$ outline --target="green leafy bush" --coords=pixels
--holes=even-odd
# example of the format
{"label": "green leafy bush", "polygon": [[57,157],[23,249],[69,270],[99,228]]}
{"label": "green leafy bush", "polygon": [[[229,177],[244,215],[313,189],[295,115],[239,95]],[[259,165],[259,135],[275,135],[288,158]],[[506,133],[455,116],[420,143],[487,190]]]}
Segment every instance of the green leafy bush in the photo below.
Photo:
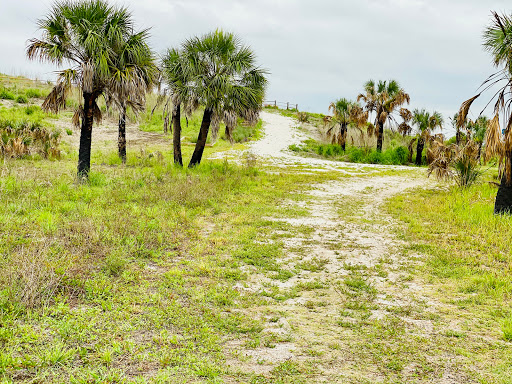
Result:
{"label": "green leafy bush", "polygon": [[0,88],[0,99],[14,100],[15,98],[15,94],[8,90],[9,89],[4,88]]}
{"label": "green leafy bush", "polygon": [[28,101],[27,97],[23,95],[19,95],[18,97],[17,95],[16,101],[17,103],[24,104],[28,103]]}

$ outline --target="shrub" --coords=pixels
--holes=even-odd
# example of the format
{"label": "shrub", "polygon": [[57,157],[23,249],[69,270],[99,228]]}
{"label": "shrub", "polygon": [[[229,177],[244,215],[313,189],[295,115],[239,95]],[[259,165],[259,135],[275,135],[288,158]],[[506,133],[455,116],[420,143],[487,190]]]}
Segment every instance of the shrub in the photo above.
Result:
{"label": "shrub", "polygon": [[28,101],[27,97],[23,95],[19,95],[18,97],[17,95],[16,102],[19,103],[24,104],[28,103]]}
{"label": "shrub", "polygon": [[46,95],[47,94],[43,91],[39,89],[35,88],[30,88],[25,90],[25,94],[27,98],[44,98]]}
{"label": "shrub", "polygon": [[382,152],[379,152],[375,150],[375,151],[370,152],[367,157],[366,160],[368,163],[373,164],[382,164],[384,159],[384,156]]}
{"label": "shrub", "polygon": [[5,88],[0,88],[0,99],[14,100],[15,98],[15,94],[11,92]]}
{"label": "shrub", "polygon": [[306,112],[298,112],[297,114],[297,118],[299,122],[303,122],[304,123],[309,121],[309,114]]}
{"label": "shrub", "polygon": [[352,147],[351,149],[350,147],[349,155],[348,159],[350,162],[359,163],[363,162],[365,158],[365,154],[364,150],[360,148],[356,148]]}
{"label": "shrub", "polygon": [[403,146],[399,146],[394,150],[396,159],[398,160],[398,164],[407,164],[408,160],[409,153],[408,149]]}

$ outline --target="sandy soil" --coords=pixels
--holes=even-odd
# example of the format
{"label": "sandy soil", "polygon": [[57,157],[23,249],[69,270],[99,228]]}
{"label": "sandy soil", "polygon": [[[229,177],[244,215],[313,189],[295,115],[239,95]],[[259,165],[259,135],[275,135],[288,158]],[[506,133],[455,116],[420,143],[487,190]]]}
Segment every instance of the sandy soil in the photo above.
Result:
{"label": "sandy soil", "polygon": [[[248,152],[275,166],[286,167],[288,171],[297,165],[311,167],[317,170],[337,170],[354,176],[312,186],[308,200],[298,203],[290,200],[288,204],[306,208],[311,214],[301,218],[272,219],[286,222],[296,228],[307,227],[312,229],[312,234],[283,237],[285,256],[281,261],[285,269],[298,272],[290,280],[282,281],[258,273],[256,268],[246,268],[251,282],[236,286],[240,292],[262,292],[271,285],[285,291],[309,282],[320,281],[328,284],[324,289],[300,291],[298,297],[247,311],[254,317],[269,321],[265,332],[286,341],[273,346],[244,349],[236,339],[225,345],[228,351],[236,351],[229,362],[243,371],[267,375],[280,363],[292,359],[296,361],[314,361],[318,372],[312,382],[338,383],[357,382],[361,379],[379,382],[386,379],[375,372],[365,370],[350,351],[356,343],[351,334],[339,326],[340,322],[355,321],[340,314],[340,301],[339,284],[355,270],[364,270],[368,282],[378,290],[369,319],[381,320],[397,308],[416,308],[423,313],[437,312],[441,304],[433,300],[425,283],[409,276],[404,284],[404,272],[410,265],[420,263],[419,255],[405,255],[401,250],[405,244],[395,235],[398,224],[380,208],[387,198],[413,188],[431,188],[435,184],[420,173],[413,177],[377,175],[365,178],[365,174],[384,169],[405,167],[356,165],[326,160],[300,157],[287,150],[289,145],[299,143],[307,137],[295,128],[295,120],[264,111],[261,116],[264,122],[265,134],[263,139],[251,145]],[[434,331],[434,326],[427,316],[419,316],[413,311],[400,316],[411,334],[428,338]],[[440,363],[444,370],[437,382],[443,384],[473,382],[458,371],[456,365],[447,356],[447,361]],[[300,264],[320,262],[323,267],[315,271],[301,269]],[[339,346],[334,350],[327,346],[335,342]],[[311,358],[311,348],[319,355]],[[412,380],[415,367],[410,367]]]}

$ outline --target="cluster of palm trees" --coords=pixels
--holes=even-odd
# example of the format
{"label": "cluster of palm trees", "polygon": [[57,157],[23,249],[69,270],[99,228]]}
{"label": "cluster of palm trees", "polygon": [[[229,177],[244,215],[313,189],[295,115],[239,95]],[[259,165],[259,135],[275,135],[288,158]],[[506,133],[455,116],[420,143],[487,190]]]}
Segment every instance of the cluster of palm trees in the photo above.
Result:
{"label": "cluster of palm trees", "polygon": [[238,117],[251,121],[256,121],[261,107],[267,82],[264,71],[256,66],[254,53],[232,34],[218,30],[200,37],[194,37],[186,41],[178,49],[169,49],[162,59],[162,68],[158,67],[157,58],[148,45],[149,30],[135,31],[132,15],[127,8],[110,5],[106,0],[84,0],[80,1],[62,1],[55,3],[47,16],[37,22],[43,37],[30,39],[26,56],[61,66],[66,63],[72,67],[59,71],[56,84],[42,105],[43,109],[56,113],[64,108],[73,86],[78,87],[81,96],[79,106],[73,118],[73,123],[81,128],[78,167],[78,175],[80,179],[89,177],[93,123],[101,121],[102,115],[97,99],[104,96],[105,102],[119,113],[119,131],[118,150],[122,161],[126,162],[126,112],[129,107],[136,113],[143,110],[148,92],[161,78],[168,85],[170,98],[173,104],[173,137],[174,159],[177,164],[183,165],[180,143],[181,137],[180,117],[181,107],[188,115],[200,107],[205,108],[196,146],[188,167],[192,167],[200,163],[210,128],[216,136],[220,120],[226,123],[226,134],[230,137]]}
{"label": "cluster of palm trees", "polygon": [[[364,93],[359,94],[356,101],[352,101],[342,98],[330,103],[329,108],[333,115],[331,119],[332,125],[327,131],[333,142],[338,144],[345,150],[347,131],[347,126],[354,126],[362,133],[362,128],[366,127],[368,135],[377,137],[377,151],[382,151],[384,135],[384,127],[387,122],[396,125],[399,132],[405,136],[411,134],[413,124],[417,127],[418,137],[414,140],[417,144],[416,164],[420,165],[422,161],[422,154],[425,144],[429,139],[436,128],[442,129],[443,121],[442,115],[438,112],[430,113],[424,109],[416,109],[412,112],[402,106],[410,103],[410,97],[399,84],[396,80],[380,81],[376,82],[371,80],[364,84]],[[398,124],[396,115],[400,115],[402,122]],[[367,120],[373,115],[375,116],[373,123]]]}

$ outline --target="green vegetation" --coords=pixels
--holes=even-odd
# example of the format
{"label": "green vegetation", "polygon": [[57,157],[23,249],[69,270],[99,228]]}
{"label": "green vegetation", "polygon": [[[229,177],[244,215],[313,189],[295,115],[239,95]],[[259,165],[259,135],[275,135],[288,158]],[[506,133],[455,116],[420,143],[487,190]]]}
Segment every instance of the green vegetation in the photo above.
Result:
{"label": "green vegetation", "polygon": [[35,106],[29,106],[24,108],[16,107],[9,109],[0,106],[0,155],[2,158],[9,157],[18,158],[33,155],[56,158],[60,158],[59,142],[60,134],[59,130],[52,129],[52,124],[47,121],[47,115],[43,113],[39,107]]}
{"label": "green vegetation", "polygon": [[510,305],[510,297],[512,293],[511,264],[512,249],[508,240],[512,234],[512,228],[509,217],[493,215],[493,201],[497,188],[486,184],[480,184],[463,190],[453,189],[448,191],[444,190],[417,191],[413,194],[394,197],[388,205],[389,211],[409,225],[404,239],[411,243],[411,251],[418,251],[426,254],[424,272],[429,276],[430,282],[439,285],[439,300],[444,300],[442,292],[456,292],[457,299],[449,304],[456,305],[457,311],[476,318],[482,330],[489,330],[494,334],[503,330],[502,338],[510,340],[510,319],[512,312]]}
{"label": "green vegetation", "polygon": [[307,140],[301,145],[291,145],[289,149],[300,154],[315,155],[335,160],[357,163],[377,164],[400,165],[408,164],[409,152],[407,148],[403,146],[399,146],[394,148],[389,148],[380,153],[374,149],[367,148],[349,147],[344,152],[339,145],[333,144],[321,144],[314,140]]}

